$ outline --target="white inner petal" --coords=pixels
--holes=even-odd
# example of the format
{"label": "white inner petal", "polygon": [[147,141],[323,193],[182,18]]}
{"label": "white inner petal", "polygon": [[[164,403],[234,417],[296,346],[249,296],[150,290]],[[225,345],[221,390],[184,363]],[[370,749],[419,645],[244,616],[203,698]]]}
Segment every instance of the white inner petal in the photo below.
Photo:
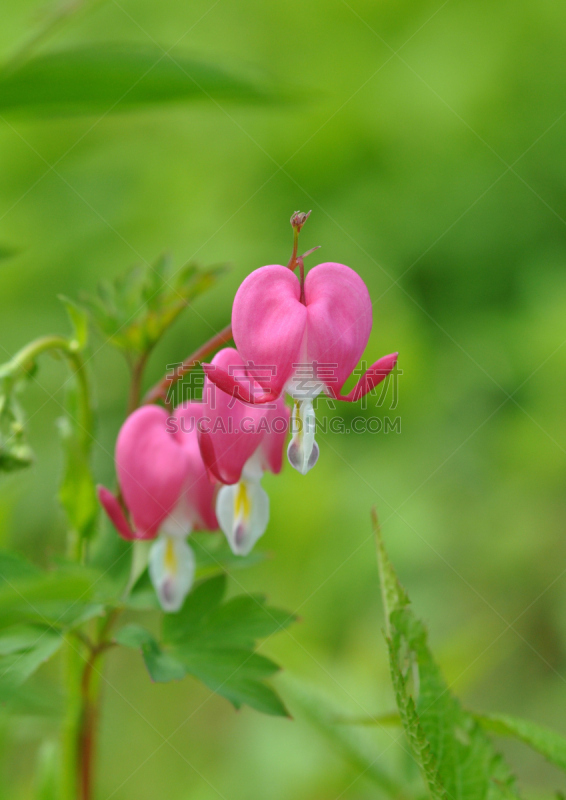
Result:
{"label": "white inner petal", "polygon": [[195,557],[191,548],[184,539],[176,535],[172,536],[163,533],[152,545],[149,555],[149,574],[162,608],[168,612],[174,612],[180,609],[193,583],[196,565]]}
{"label": "white inner petal", "polygon": [[216,505],[216,512],[219,524],[225,535],[235,555],[246,555],[250,552],[257,541],[265,532],[269,519],[269,497],[258,481],[243,478],[238,484],[222,486],[218,493]]}
{"label": "white inner petal", "polygon": [[289,444],[287,453],[290,464],[304,476],[317,462],[319,453],[318,445],[315,440],[316,424],[316,417],[311,399],[294,402],[291,424],[292,438]]}
{"label": "white inner petal", "polygon": [[184,490],[177,504],[169,516],[163,522],[160,527],[160,531],[168,536],[184,538],[189,535],[193,527],[193,523],[191,511],[186,500]]}
{"label": "white inner petal", "polygon": [[250,482],[259,482],[263,474],[261,447],[258,447],[254,453],[246,462],[242,471],[242,478]]}

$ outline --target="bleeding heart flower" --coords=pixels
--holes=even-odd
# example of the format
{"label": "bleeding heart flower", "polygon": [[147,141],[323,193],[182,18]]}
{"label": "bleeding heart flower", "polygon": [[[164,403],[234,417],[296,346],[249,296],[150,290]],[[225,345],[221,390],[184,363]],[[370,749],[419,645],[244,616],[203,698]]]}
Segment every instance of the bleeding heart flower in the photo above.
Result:
{"label": "bleeding heart flower", "polygon": [[347,395],[341,394],[342,388],[361,357],[368,341],[372,326],[372,306],[367,287],[358,274],[345,265],[330,262],[318,265],[308,272],[303,286],[292,270],[279,265],[266,266],[252,272],[239,287],[233,304],[232,323],[234,339],[242,360],[247,380],[243,381],[241,375],[203,365],[209,378],[225,392],[250,404],[260,404],[272,401],[286,391],[295,401],[293,420],[294,434],[288,450],[289,459],[293,467],[304,474],[316,463],[319,451],[314,436],[315,417],[312,401],[322,390],[333,398],[351,402],[358,400],[370,391],[388,375],[397,362],[397,353],[383,357],[372,365]]}
{"label": "bleeding heart flower", "polygon": [[[172,425],[167,412],[156,406],[144,406],[131,414],[122,426],[117,440],[115,453],[116,469],[122,498],[131,520],[131,524],[119,500],[106,487],[99,487],[98,494],[103,507],[120,534],[124,539],[157,539],[149,552],[149,573],[161,604],[165,611],[175,611],[180,608],[193,582],[195,567],[195,556],[185,540],[192,530],[202,529],[215,530],[218,526],[213,506],[215,487],[210,483],[198,446],[197,431],[185,433]],[[198,418],[202,412],[201,404],[195,403],[191,413]]]}
{"label": "bleeding heart flower", "polygon": [[[289,423],[289,410],[281,398],[267,405],[248,405],[220,390],[207,376],[203,390],[203,414],[199,434],[199,440],[202,456],[211,475],[222,484],[217,496],[216,511],[219,523],[236,555],[246,555],[266,530],[269,518],[269,497],[259,483],[264,471],[268,469],[274,473],[281,471],[283,449]],[[248,387],[248,392],[262,394],[263,390],[246,372],[241,356],[234,348],[224,348],[214,358],[211,365],[212,370],[218,369],[227,374],[237,376],[237,380]]]}

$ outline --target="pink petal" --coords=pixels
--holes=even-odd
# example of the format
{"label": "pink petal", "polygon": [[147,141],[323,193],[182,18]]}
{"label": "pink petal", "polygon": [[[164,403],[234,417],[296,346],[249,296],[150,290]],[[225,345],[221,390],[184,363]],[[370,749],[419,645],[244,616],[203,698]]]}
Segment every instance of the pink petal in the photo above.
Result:
{"label": "pink petal", "polygon": [[106,488],[98,485],[97,490],[98,498],[106,513],[122,538],[129,540],[148,538],[153,538],[153,536],[141,536],[136,534],[131,528],[120,503],[116,496]]}
{"label": "pink petal", "polygon": [[366,347],[372,327],[372,305],[366,285],[357,273],[345,265],[329,262],[316,266],[308,272],[305,281],[305,299],[308,317],[307,328],[307,361],[316,363],[321,378],[331,391],[338,392],[356,366]]}
{"label": "pink petal", "polygon": [[185,484],[190,459],[178,436],[169,424],[169,415],[163,408],[146,405],[136,410],[126,420],[120,431],[116,445],[116,467],[123,498],[132,518],[137,536],[141,538],[150,538],[156,535],[160,526],[173,510],[179,499]]}
{"label": "pink petal", "polygon": [[175,417],[178,422],[182,445],[189,456],[189,464],[185,489],[185,509],[187,517],[191,520],[194,529],[217,530],[218,524],[214,508],[215,504],[216,485],[209,480],[208,473],[200,451],[198,439],[198,426],[203,414],[203,406],[201,402],[193,401],[178,407],[175,412]]}
{"label": "pink petal", "polygon": [[364,374],[359,380],[352,390],[345,396],[335,392],[330,388],[330,394],[337,399],[349,402],[356,402],[368,393],[387,377],[397,363],[398,353],[394,353],[383,357],[373,364]]}
{"label": "pink petal", "polygon": [[282,396],[278,401],[270,405],[266,417],[266,421],[269,427],[260,445],[262,457],[262,461],[263,469],[268,469],[277,475],[281,470],[283,461],[283,453],[289,427],[290,409],[286,406]]}
{"label": "pink petal", "polygon": [[254,405],[267,403],[276,399],[277,395],[272,392],[253,391],[250,385],[250,380],[248,376],[231,375],[227,371],[215,364],[211,363],[201,363],[205,374],[213,384],[225,393],[245,403]]}
{"label": "pink petal", "polygon": [[280,395],[293,370],[293,364],[299,362],[306,326],[307,310],[300,300],[300,286],[298,278],[291,270],[279,265],[270,265],[255,270],[243,282],[236,293],[232,314],[232,324],[234,340],[250,375],[254,376],[263,389],[275,396]]}
{"label": "pink petal", "polygon": [[[267,412],[262,405],[248,405],[221,390],[206,375],[203,391],[203,416],[199,432],[199,442],[203,459],[209,471],[222,483],[231,484],[239,481],[245,463],[255,451],[259,445],[264,433],[259,427]],[[224,348],[212,359],[212,364],[229,374],[236,374],[241,381],[248,384],[250,396],[261,393],[260,387],[251,379],[247,379],[243,359],[234,348]]]}

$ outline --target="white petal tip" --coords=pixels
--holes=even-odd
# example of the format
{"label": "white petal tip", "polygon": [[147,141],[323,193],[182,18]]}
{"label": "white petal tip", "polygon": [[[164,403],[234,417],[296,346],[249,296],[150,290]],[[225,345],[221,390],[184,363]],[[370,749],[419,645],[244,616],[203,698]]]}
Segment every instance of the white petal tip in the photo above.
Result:
{"label": "white petal tip", "polygon": [[289,462],[293,468],[303,475],[305,475],[314,467],[318,460],[319,454],[319,448],[317,443],[313,442],[311,451],[307,458],[304,446],[303,448],[294,438],[289,444],[287,452]]}
{"label": "white petal tip", "polygon": [[194,554],[187,542],[179,538],[165,535],[161,535],[152,546],[149,556],[149,571],[151,580],[162,608],[170,614],[180,610],[193,584],[196,566],[196,562]]}
{"label": "white petal tip", "polygon": [[258,481],[243,480],[237,484],[222,487],[217,495],[216,512],[219,524],[225,535],[232,551],[235,555],[244,556],[249,554],[258,540],[266,531],[269,519],[269,497]]}

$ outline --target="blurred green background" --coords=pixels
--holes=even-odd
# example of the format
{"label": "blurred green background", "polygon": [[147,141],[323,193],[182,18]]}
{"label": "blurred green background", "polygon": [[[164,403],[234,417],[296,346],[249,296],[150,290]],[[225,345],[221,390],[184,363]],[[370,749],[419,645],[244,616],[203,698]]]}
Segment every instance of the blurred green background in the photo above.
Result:
{"label": "blurred green background", "polygon": [[[566,226],[565,90],[566,6],[558,1],[318,0],[302,3],[111,0],[77,10],[37,51],[121,41],[168,48],[173,59],[192,56],[283,86],[291,100],[248,104],[208,99],[78,116],[43,117],[0,110],[0,245],[17,252],[0,263],[0,361],[38,334],[68,330],[58,293],[75,297],[134,263],[151,262],[166,249],[177,261],[231,262],[229,275],[182,316],[150,360],[147,385],[229,321],[232,296],[246,273],[266,263],[287,263],[292,239],[288,219],[293,209],[314,210],[301,238],[303,249],[321,244],[320,259],[346,262],[364,277],[374,302],[374,325],[367,360],[400,350],[399,406],[376,413],[401,418],[401,433],[322,435],[320,463],[306,478],[286,467],[281,477],[266,476],[273,514],[263,544],[274,558],[235,577],[231,587],[267,591],[273,603],[297,611],[302,621],[265,645],[287,671],[320,687],[350,714],[364,716],[392,708],[369,510],[376,504],[393,561],[420,615],[426,618],[442,668],[466,704],[478,709],[522,714],[566,733],[566,414]],[[178,685],[152,686],[135,652],[109,656],[100,750],[99,798],[133,800],[141,797],[313,799],[373,797],[377,791],[302,720],[270,719],[248,709],[238,713],[191,678]],[[32,469],[3,479],[0,485],[0,541],[43,563],[61,552],[65,525],[55,497],[61,461],[54,420],[61,414],[63,366],[47,359],[24,399],[37,460]],[[129,377],[119,356],[99,339],[90,363],[97,382],[98,434],[95,456],[97,480],[111,485],[113,443],[123,415]],[[2,797],[31,798],[33,754],[49,732],[41,723],[3,720]],[[1,8],[0,49],[6,61],[41,28],[52,6],[30,0],[5,0]],[[517,747],[504,746],[529,797],[566,787],[558,772]],[[396,729],[375,736],[375,756],[404,768]],[[332,415],[376,414],[342,404]],[[56,686],[56,670],[46,671],[45,682]]]}

